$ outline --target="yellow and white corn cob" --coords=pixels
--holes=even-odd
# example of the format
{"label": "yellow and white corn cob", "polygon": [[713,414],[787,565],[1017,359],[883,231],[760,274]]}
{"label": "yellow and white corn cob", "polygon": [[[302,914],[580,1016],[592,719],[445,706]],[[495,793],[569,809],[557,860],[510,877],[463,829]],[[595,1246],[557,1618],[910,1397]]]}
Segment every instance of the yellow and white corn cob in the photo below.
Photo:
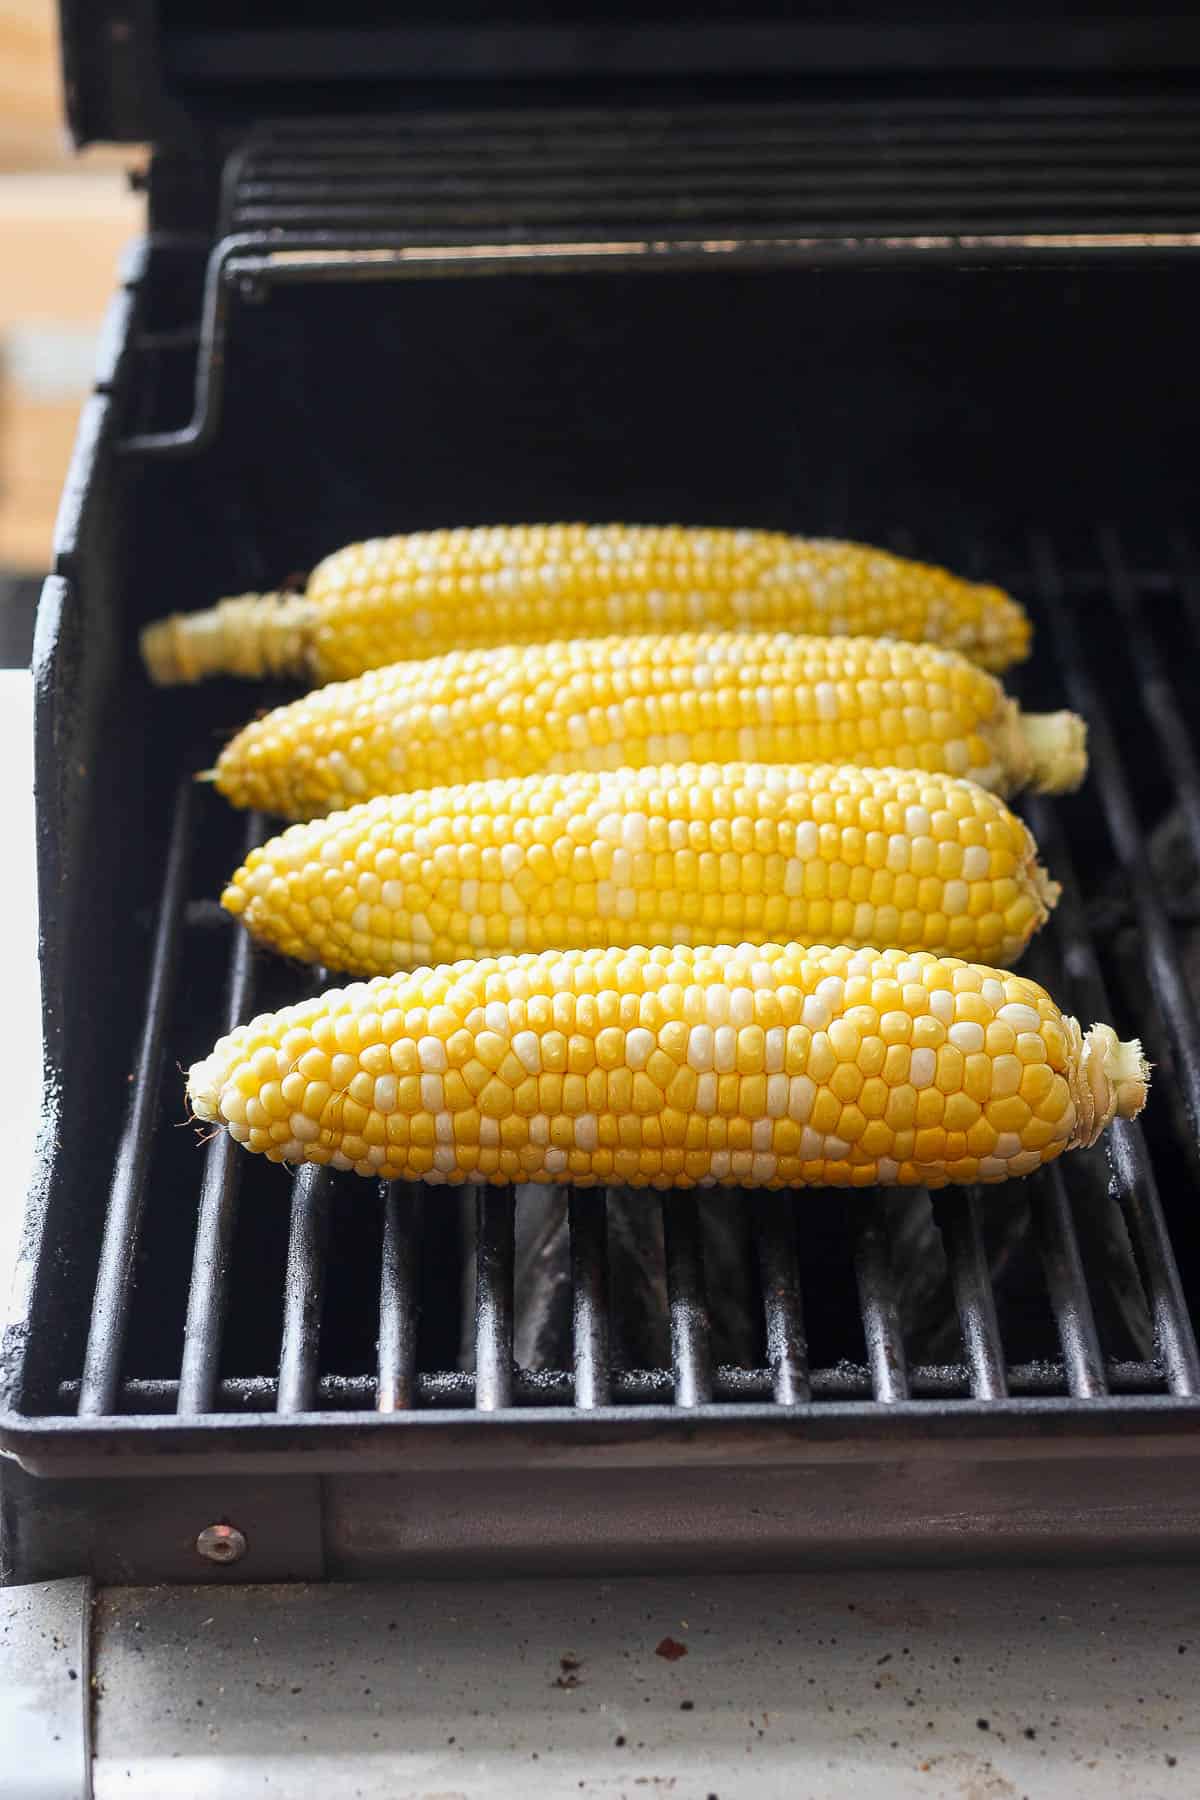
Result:
{"label": "yellow and white corn cob", "polygon": [[964,779],[915,771],[758,764],[710,764],[528,777],[385,796],[288,830],[252,853],[221,899],[255,936],[286,955],[364,976],[487,954],[661,943],[697,945],[722,940],[837,942],[917,949],[1006,963],[1018,956],[1056,898],[1027,827],[993,794]]}
{"label": "yellow and white corn cob", "polygon": [[1097,1024],[1085,1036],[1036,983],[1019,976],[919,952],[765,946],[596,950],[458,963],[335,990],[239,1026],[188,1072],[192,1111],[275,1161],[324,1164],[391,1179],[630,1183],[639,1186],[941,1185],[1022,1176],[1071,1147],[1091,1144],[1114,1116],[1133,1117],[1145,1102],[1148,1070],[1138,1045]]}
{"label": "yellow and white corn cob", "polygon": [[1084,726],[1074,714],[1023,715],[995,678],[953,651],[883,639],[798,637],[787,634],[747,633],[615,637],[452,653],[429,661],[402,663],[319,689],[250,723],[223,751],[215,771],[217,786],[234,803],[300,819],[342,808],[375,795],[483,779],[689,761],[835,762],[877,767],[902,766],[963,775],[1004,794],[1029,784],[1049,793],[1077,786],[1086,769]]}
{"label": "yellow and white corn cob", "polygon": [[437,531],[358,542],[319,563],[304,594],[242,595],[195,614],[174,614],[147,627],[141,643],[147,670],[158,683],[191,682],[209,674],[298,676],[316,683],[346,678],[397,660],[439,655],[452,649],[654,630],[751,628],[827,634],[883,635],[950,646],[999,671],[1028,654],[1031,626],[1021,607],[1001,590],[960,579],[943,570],[860,545],[763,531],[561,524]]}

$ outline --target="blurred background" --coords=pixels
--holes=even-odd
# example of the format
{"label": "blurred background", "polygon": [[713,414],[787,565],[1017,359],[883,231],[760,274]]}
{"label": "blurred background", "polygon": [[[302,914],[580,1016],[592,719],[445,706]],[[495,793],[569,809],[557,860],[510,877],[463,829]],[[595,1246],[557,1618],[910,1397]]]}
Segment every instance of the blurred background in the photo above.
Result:
{"label": "blurred background", "polygon": [[144,202],[131,188],[127,172],[141,161],[127,147],[72,153],[65,130],[59,70],[57,0],[0,0],[0,575],[46,572],[55,511],[80,406],[90,379],[95,338],[110,293],[119,251],[140,229]]}

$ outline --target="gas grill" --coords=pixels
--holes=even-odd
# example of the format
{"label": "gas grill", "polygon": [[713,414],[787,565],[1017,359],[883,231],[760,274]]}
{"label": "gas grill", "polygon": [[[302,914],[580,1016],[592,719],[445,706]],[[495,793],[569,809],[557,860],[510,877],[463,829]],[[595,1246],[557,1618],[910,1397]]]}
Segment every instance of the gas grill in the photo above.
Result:
{"label": "gas grill", "polygon": [[[1200,559],[1187,531],[1196,483],[1194,322],[1200,297],[1200,40],[1189,25],[1016,28],[786,22],[486,27],[466,7],[440,28],[394,29],[367,6],[303,29],[281,8],[248,34],[228,7],[66,7],[68,90],[77,136],[154,137],[148,234],[123,271],[70,476],[35,642],[39,864],[47,1081],[44,1125],[0,1381],[7,1578],[231,1582],[387,1574],[619,1571],[1196,1551],[1200,1368],[1193,1319],[1200,1290],[1200,756],[1187,673],[1200,645]],[[192,779],[265,694],[229,683],[152,693],[135,656],[140,623],[308,568],[329,547],[382,530],[558,517],[760,524],[882,542],[1009,585],[1034,613],[1036,654],[1011,684],[1024,700],[1086,715],[1093,768],[1080,796],[1026,808],[1063,899],[1027,967],[1076,1013],[1143,1036],[1157,1072],[1145,1120],[1114,1125],[1105,1145],[1001,1190],[856,1196],[429,1190],[264,1165],[186,1124],[180,1071],[235,1022],[308,992],[313,974],[257,952],[214,903],[223,878],[268,831]]]}

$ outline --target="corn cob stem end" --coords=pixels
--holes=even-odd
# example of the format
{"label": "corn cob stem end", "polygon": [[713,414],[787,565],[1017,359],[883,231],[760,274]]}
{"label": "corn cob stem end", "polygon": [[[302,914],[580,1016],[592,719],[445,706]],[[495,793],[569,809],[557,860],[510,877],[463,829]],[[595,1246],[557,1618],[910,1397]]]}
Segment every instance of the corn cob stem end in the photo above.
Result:
{"label": "corn cob stem end", "polygon": [[1028,783],[1037,792],[1054,794],[1074,791],[1082,783],[1087,771],[1086,724],[1078,714],[1065,710],[1050,713],[1022,715],[1021,726],[1029,768]]}
{"label": "corn cob stem end", "polygon": [[1029,866],[1029,873],[1032,884],[1043,909],[1039,924],[1044,923],[1050,912],[1056,907],[1061,895],[1061,884],[1051,878],[1046,867],[1036,860],[1036,851],[1032,854]]}
{"label": "corn cob stem end", "polygon": [[1040,714],[1023,712],[1016,701],[1006,697],[986,732],[990,736],[1002,777],[987,784],[1006,794],[1029,787],[1039,793],[1063,793],[1073,791],[1082,783],[1087,771],[1087,734],[1085,722],[1079,715],[1066,710]]}
{"label": "corn cob stem end", "polygon": [[1076,1096],[1077,1122],[1073,1143],[1083,1146],[1093,1145],[1114,1118],[1133,1119],[1141,1112],[1147,1100],[1150,1068],[1139,1040],[1119,1040],[1113,1028],[1105,1024],[1095,1024],[1082,1037],[1078,1060],[1078,1075]]}
{"label": "corn cob stem end", "polygon": [[151,681],[162,686],[194,683],[210,675],[304,677],[308,675],[314,607],[303,594],[248,594],[220,600],[215,607],[192,613],[170,615],[146,626],[140,636],[141,655]]}

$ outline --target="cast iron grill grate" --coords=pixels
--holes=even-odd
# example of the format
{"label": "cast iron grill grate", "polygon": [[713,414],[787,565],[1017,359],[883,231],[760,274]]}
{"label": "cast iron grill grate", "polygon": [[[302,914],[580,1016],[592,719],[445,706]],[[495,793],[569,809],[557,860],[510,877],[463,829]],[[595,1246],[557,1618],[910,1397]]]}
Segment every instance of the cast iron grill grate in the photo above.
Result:
{"label": "cast iron grill grate", "polygon": [[989,262],[1173,253],[1200,247],[1200,155],[1193,98],[1127,91],[1067,95],[781,101],[407,113],[339,119],[274,120],[259,126],[225,165],[215,241],[175,239],[182,268],[190,255],[207,257],[206,271],[188,268],[180,292],[203,279],[197,319],[138,334],[134,348],[156,368],[161,357],[187,363],[194,395],[190,421],[164,429],[132,429],[123,447],[142,456],[191,454],[214,439],[220,420],[231,314],[284,285],[537,272],[795,262],[803,265]]}
{"label": "cast iron grill grate", "polygon": [[655,220],[655,238],[687,236],[698,220],[709,230],[751,237],[796,234],[841,238],[1017,232],[1189,230],[1200,203],[1200,162],[1192,102],[1128,94],[1087,97],[897,98],[640,107],[432,113],[333,121],[271,122],[255,132],[227,170],[220,234],[372,234],[376,240],[504,242],[568,231],[598,238]]}
{"label": "cast iron grill grate", "polygon": [[[34,1416],[77,1414],[82,1424],[117,1415],[265,1411],[292,1414],[647,1405],[678,1407],[976,1399],[1003,1410],[1046,1397],[1200,1393],[1200,1359],[1166,1218],[1192,1233],[1200,1117],[1200,1027],[1194,1006],[1189,875],[1175,896],[1149,831],[1133,759],[1150,737],[1165,824],[1181,833],[1191,872],[1200,867],[1200,762],[1171,663],[1200,627],[1200,577],[1186,545],[1172,544],[1169,569],[1135,567],[1108,532],[1089,572],[1067,574],[1049,538],[1031,538],[1020,591],[1033,599],[1039,629],[1038,698],[1065,698],[1089,719],[1093,775],[1077,801],[1029,803],[1029,817],[1064,896],[1028,967],[1079,1014],[1142,1029],[1159,1070],[1146,1122],[1116,1123],[1106,1143],[1009,1188],[916,1196],[731,1195],[719,1203],[692,1194],[469,1189],[463,1355],[447,1354],[445,1329],[425,1337],[432,1310],[457,1303],[445,1276],[452,1191],[369,1184],[312,1168],[293,1177],[278,1288],[269,1263],[248,1270],[238,1230],[252,1206],[282,1231],[288,1179],[216,1134],[186,1162],[187,1192],[162,1167],[166,1119],[178,1117],[178,1074],[164,1068],[167,1043],[206,1050],[208,1026],[181,1016],[179,996],[216,942],[227,959],[216,1029],[303,991],[311,976],[261,956],[192,885],[191,871],[225,810],[188,780],[179,788],[156,921],[140,1049],[111,1184],[84,1364],[59,1370],[56,1400]],[[656,1364],[629,1354],[630,1325],[646,1297],[628,1293],[628,1231],[657,1221],[666,1356]],[[153,1251],[169,1218],[191,1261],[186,1299],[149,1352],[137,1326],[161,1276]],[[919,1276],[941,1259],[950,1334],[913,1309],[913,1257],[902,1249],[914,1232]],[[239,1366],[252,1308],[280,1319],[271,1366]],[[560,1208],[528,1273],[519,1226],[549,1204]],[[725,1287],[743,1282],[753,1320],[727,1329]],[[1101,655],[1106,637],[1130,659],[1137,682],[1115,683]],[[531,1355],[528,1315],[540,1308],[560,1318]],[[348,1298],[371,1314],[349,1355]],[[837,1289],[848,1321],[829,1333],[827,1289]],[[240,848],[258,842],[268,823],[251,816]],[[833,1216],[840,1222],[832,1240],[816,1228]],[[721,1247],[732,1220],[741,1249]]]}

